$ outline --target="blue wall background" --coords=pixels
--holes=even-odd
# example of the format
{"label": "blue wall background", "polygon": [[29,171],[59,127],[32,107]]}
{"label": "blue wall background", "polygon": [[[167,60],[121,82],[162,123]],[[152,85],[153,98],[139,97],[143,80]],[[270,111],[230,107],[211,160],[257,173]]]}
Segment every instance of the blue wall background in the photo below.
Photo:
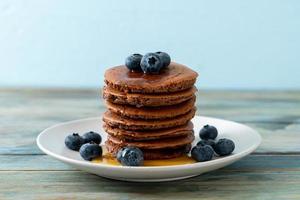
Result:
{"label": "blue wall background", "polygon": [[100,87],[103,83],[103,72],[110,66],[121,64],[129,53],[139,52],[143,53],[160,50],[168,52],[175,61],[185,64],[197,70],[200,74],[198,85],[203,88],[250,88],[263,89],[267,88],[292,89],[300,88],[300,1],[294,0],[253,0],[249,1],[235,0],[202,1],[196,0],[183,1],[167,0],[128,0],[124,1],[108,0],[103,1],[45,0],[0,0],[0,86],[71,87]]}

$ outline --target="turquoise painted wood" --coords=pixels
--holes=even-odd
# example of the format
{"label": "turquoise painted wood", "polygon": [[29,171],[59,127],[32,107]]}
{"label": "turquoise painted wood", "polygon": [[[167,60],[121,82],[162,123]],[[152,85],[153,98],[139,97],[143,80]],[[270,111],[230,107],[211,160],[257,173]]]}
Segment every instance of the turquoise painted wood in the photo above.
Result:
{"label": "turquoise painted wood", "polygon": [[300,91],[199,91],[197,100],[198,114],[228,119],[244,123],[258,130],[263,138],[263,143],[255,153],[230,166],[210,173],[186,180],[163,183],[130,183],[110,180],[85,173],[68,166],[45,155],[38,149],[35,143],[35,138],[43,129],[56,123],[87,117],[100,116],[104,109],[103,103],[100,97],[101,91],[94,90],[34,89],[0,89],[0,199],[142,199],[200,199],[300,199],[300,95]]}

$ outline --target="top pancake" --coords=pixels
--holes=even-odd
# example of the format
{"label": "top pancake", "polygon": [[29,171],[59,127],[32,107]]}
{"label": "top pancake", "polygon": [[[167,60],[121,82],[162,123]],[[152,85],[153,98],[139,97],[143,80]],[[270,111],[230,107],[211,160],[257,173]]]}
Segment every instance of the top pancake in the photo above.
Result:
{"label": "top pancake", "polygon": [[161,93],[176,92],[191,88],[194,84],[198,75],[196,72],[183,65],[176,63],[172,62],[168,67],[163,70],[158,74],[145,74],[142,72],[133,72],[127,69],[126,65],[117,66],[106,70],[105,75],[105,81],[108,86],[123,92],[130,93]]}

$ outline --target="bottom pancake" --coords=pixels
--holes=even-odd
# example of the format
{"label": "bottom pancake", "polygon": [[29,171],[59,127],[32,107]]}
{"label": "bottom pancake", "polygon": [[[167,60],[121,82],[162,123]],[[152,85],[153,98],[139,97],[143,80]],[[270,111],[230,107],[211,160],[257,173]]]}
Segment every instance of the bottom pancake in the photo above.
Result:
{"label": "bottom pancake", "polygon": [[176,127],[167,129],[153,130],[147,130],[141,131],[135,130],[127,130],[109,126],[108,124],[104,123],[103,127],[104,129],[108,134],[121,139],[137,141],[147,140],[151,140],[177,137],[182,136],[186,136],[193,133],[193,124],[191,121],[186,124],[181,126]]}
{"label": "bottom pancake", "polygon": [[[179,157],[186,154],[190,151],[191,147],[191,143],[186,145],[175,148],[154,149],[141,149],[143,153],[145,161],[146,160],[150,160],[169,159]],[[105,144],[108,152],[114,156],[115,157],[117,153],[120,148],[110,141],[108,139]]]}
{"label": "bottom pancake", "polygon": [[195,138],[193,133],[191,133],[185,136],[171,138],[159,139],[154,140],[138,141],[129,141],[122,139],[109,135],[108,136],[107,141],[109,141],[115,145],[113,146],[119,146],[117,147],[121,148],[125,146],[132,146],[137,147],[141,149],[158,149],[171,148],[175,148],[183,146],[192,143],[194,139]]}
{"label": "bottom pancake", "polygon": [[109,135],[105,143],[105,144],[107,148],[108,152],[115,156],[119,150],[123,147],[130,146],[138,147],[139,148],[143,151],[144,155],[144,159],[165,159],[178,157],[188,152],[194,139],[194,134],[191,133],[186,136],[177,137],[173,138],[160,139],[156,140],[138,141],[127,141],[117,138],[113,136]]}

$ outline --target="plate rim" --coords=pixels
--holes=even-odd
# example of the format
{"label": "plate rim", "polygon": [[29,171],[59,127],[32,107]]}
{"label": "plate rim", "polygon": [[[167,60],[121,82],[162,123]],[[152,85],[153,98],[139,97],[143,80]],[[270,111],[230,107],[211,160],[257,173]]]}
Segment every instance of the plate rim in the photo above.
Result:
{"label": "plate rim", "polygon": [[50,156],[63,162],[77,165],[78,166],[84,166],[108,169],[127,170],[134,170],[145,171],[149,170],[153,171],[174,170],[180,169],[181,170],[188,169],[192,169],[201,167],[205,167],[213,165],[220,164],[220,158],[224,162],[228,162],[237,160],[253,152],[262,142],[262,138],[260,134],[254,129],[246,125],[236,122],[228,120],[218,118],[210,117],[199,115],[195,115],[193,119],[201,117],[201,118],[205,118],[213,120],[219,120],[223,121],[237,124],[249,129],[253,132],[257,138],[257,143],[255,143],[247,149],[238,153],[212,160],[203,162],[198,162],[194,163],[177,165],[165,166],[119,166],[97,163],[95,163],[88,161],[72,159],[56,153],[54,153],[46,148],[41,144],[41,137],[46,134],[50,130],[57,127],[85,121],[89,121],[99,119],[101,120],[101,117],[92,117],[74,120],[64,122],[56,124],[47,128],[40,132],[36,139],[37,145],[41,151]]}

